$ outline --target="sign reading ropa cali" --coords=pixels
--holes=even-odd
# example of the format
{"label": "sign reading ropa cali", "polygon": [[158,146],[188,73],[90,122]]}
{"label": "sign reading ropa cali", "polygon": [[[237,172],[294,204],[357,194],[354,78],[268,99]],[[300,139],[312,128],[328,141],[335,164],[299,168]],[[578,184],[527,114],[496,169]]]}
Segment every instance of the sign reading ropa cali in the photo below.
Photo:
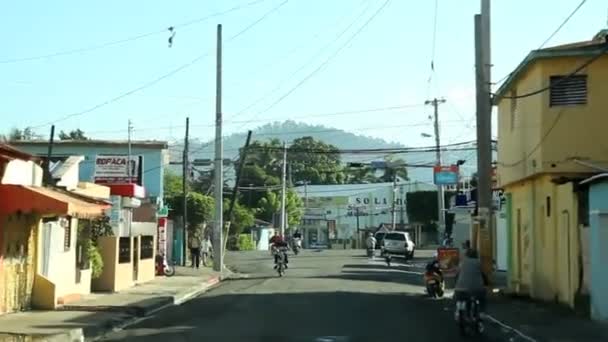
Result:
{"label": "sign reading ropa cali", "polygon": [[130,162],[128,166],[127,165],[128,155],[96,155],[95,164],[94,183],[107,184],[133,183],[141,185],[142,175],[142,168],[143,156],[131,156]]}

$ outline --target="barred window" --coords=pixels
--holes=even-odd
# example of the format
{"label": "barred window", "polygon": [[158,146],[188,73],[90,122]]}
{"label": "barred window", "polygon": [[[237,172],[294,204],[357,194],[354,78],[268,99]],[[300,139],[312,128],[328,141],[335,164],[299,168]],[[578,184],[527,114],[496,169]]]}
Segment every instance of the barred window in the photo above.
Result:
{"label": "barred window", "polygon": [[575,75],[571,76],[550,76],[550,83],[551,87],[550,92],[550,106],[579,105],[583,105],[587,103],[587,75]]}

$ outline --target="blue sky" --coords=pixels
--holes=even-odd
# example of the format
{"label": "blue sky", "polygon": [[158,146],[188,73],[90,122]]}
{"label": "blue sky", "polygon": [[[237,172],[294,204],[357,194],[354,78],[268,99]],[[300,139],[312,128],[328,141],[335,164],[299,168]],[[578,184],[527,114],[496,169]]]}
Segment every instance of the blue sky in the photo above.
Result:
{"label": "blue sky", "polygon": [[[190,117],[192,137],[206,140],[214,137],[215,29],[220,22],[224,28],[224,95],[225,135],[277,120],[293,119],[314,124],[322,124],[413,146],[432,145],[432,139],[420,137],[421,132],[432,133],[431,108],[423,105],[425,100],[434,96],[447,98],[447,103],[441,106],[442,141],[446,143],[474,139],[473,15],[479,11],[479,0],[439,0],[435,54],[435,71],[430,88],[429,83],[435,1],[393,0],[344,48],[315,73],[308,76],[331,56],[386,0],[290,0],[239,37],[229,39],[285,0],[264,0],[221,16],[184,26],[180,24],[249,3],[253,0],[183,1],[30,1],[24,0],[5,3],[0,16],[0,29],[4,34],[0,60],[0,131],[5,132],[14,127],[39,126],[98,105],[149,82],[205,53],[210,55],[156,84],[87,113],[56,122],[56,130],[81,129],[97,138],[126,138],[127,119],[133,120],[135,139],[182,139],[186,115]],[[492,3],[493,79],[498,80],[511,71],[531,49],[537,48],[578,4],[580,0],[501,0]],[[589,0],[548,45],[589,39],[600,29],[606,27],[608,4],[603,0]],[[147,37],[97,49],[55,57],[5,63],[11,60],[94,46],[157,31]],[[355,114],[323,116],[319,114],[407,105],[404,109]],[[167,47],[168,26],[177,26],[173,47]],[[49,125],[37,128],[38,132],[48,136]],[[350,29],[336,39],[350,24]]]}

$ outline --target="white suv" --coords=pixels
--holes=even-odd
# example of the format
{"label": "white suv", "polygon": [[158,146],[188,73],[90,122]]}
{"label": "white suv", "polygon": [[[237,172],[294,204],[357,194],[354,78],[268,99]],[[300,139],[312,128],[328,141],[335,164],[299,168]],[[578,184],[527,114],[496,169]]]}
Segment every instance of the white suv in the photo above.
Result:
{"label": "white suv", "polygon": [[396,231],[387,233],[384,237],[384,247],[387,252],[393,254],[399,254],[403,255],[408,259],[413,258],[414,256],[415,245],[411,238],[409,233],[405,232],[398,232]]}

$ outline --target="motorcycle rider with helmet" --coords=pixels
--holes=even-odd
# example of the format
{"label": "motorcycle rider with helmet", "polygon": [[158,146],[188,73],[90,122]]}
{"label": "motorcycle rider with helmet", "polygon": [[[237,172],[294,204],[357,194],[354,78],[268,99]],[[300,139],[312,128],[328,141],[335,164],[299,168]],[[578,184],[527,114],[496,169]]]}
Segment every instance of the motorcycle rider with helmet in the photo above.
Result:
{"label": "motorcycle rider with helmet", "polygon": [[[286,249],[288,248],[288,244],[281,235],[277,232],[275,232],[275,234],[270,240],[271,248],[276,252],[272,253],[274,254],[274,260],[275,264],[274,268],[276,268],[279,260],[279,257],[282,249]],[[285,263],[285,268],[288,268],[288,257],[287,253],[284,253]]]}

